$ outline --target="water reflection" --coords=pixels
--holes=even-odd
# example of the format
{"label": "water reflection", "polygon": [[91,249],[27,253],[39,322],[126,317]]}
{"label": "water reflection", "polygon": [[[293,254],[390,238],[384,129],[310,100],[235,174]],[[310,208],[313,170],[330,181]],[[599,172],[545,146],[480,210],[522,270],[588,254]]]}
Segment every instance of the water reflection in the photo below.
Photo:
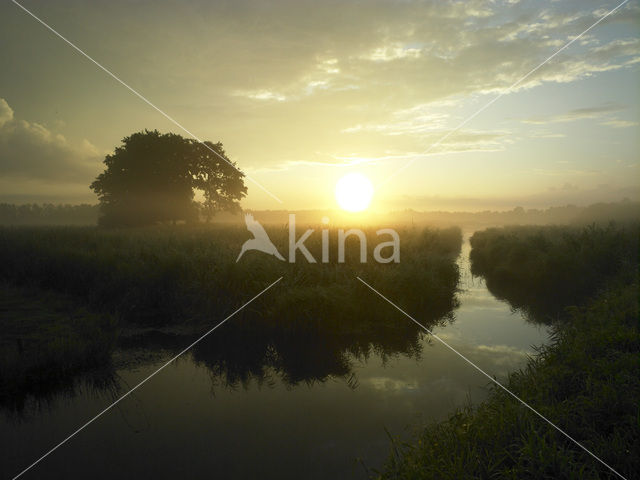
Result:
{"label": "water reflection", "polygon": [[[276,374],[286,386],[293,387],[300,384],[312,385],[318,382],[324,382],[331,378],[340,378],[354,384],[353,369],[354,362],[365,362],[373,356],[385,363],[389,358],[401,355],[408,358],[419,359],[424,345],[424,332],[412,322],[399,321],[392,315],[379,317],[366,323],[357,318],[350,324],[318,321],[301,323],[284,328],[259,318],[244,317],[240,321],[228,325],[191,349],[191,357],[196,364],[207,368],[214,384],[232,388],[248,385],[253,380],[259,384]],[[149,331],[141,334],[121,337],[119,344],[121,352],[138,352],[142,350],[177,352],[194,340],[194,336]],[[433,321],[431,325],[440,324],[451,318],[450,314]]]}
{"label": "water reflection", "polygon": [[[395,317],[395,312],[387,310],[354,280],[353,287],[362,289],[355,294],[348,306],[336,304],[321,317],[316,313],[312,315],[301,311],[299,317],[294,316],[297,306],[292,301],[287,316],[254,312],[242,312],[190,350],[192,361],[208,370],[212,385],[235,389],[252,381],[262,384],[275,374],[288,387],[304,384],[311,385],[333,378],[342,379],[354,388],[357,384],[353,369],[353,361],[365,361],[373,356],[384,362],[391,357],[400,355],[418,360],[424,345],[424,333],[417,325]],[[114,372],[119,369],[128,369],[170,358],[192,343],[210,326],[172,327],[122,330],[117,341],[117,349],[110,363],[101,368],[88,371],[77,370],[73,375],[39,378],[21,383],[10,390],[10,394],[0,395],[0,407],[17,413],[26,408],[36,409],[58,396],[74,397],[77,389],[102,388],[108,389],[119,383]],[[430,302],[432,307],[424,312],[422,321],[429,327],[449,323],[453,318],[453,307],[457,305],[455,283],[450,283],[436,291],[415,299],[416,303]]]}
{"label": "water reflection", "polygon": [[[445,418],[456,405],[484,399],[488,380],[397,312],[374,297],[364,297],[360,315],[301,321],[284,325],[282,319],[249,315],[239,317],[212,334],[46,460],[33,475],[35,479],[45,471],[48,478],[90,477],[197,478],[365,478],[365,469],[355,459],[360,457],[368,469],[380,466],[390,450],[385,428],[395,435],[407,435],[422,422]],[[157,368],[202,333],[152,329],[124,332],[110,367],[103,370],[105,384],[94,383],[85,375],[79,376],[68,386],[39,397],[46,408],[32,408],[38,401],[23,401],[21,419],[15,410],[4,407],[0,424],[0,442],[5,446],[0,463],[1,475],[12,476]],[[462,293],[451,292],[448,307],[418,310],[416,316],[490,374],[500,377],[522,365],[533,344],[543,343],[546,332],[524,321],[509,306],[495,299],[468,269],[468,244],[459,261]],[[457,294],[461,306],[455,308]]]}
{"label": "water reflection", "polygon": [[49,411],[55,408],[60,398],[71,399],[88,395],[101,397],[106,394],[116,399],[120,388],[114,368],[110,364],[100,368],[93,369],[62,378],[54,378],[47,382],[39,378],[35,381],[25,383],[24,388],[18,391],[13,390],[10,395],[3,393],[0,397],[0,410],[17,419],[27,419],[42,411]]}

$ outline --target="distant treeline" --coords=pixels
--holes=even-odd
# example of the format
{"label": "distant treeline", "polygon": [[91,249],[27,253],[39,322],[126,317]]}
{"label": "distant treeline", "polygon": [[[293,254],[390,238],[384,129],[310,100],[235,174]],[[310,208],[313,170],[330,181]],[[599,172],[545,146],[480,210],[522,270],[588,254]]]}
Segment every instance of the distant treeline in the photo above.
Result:
{"label": "distant treeline", "polygon": [[529,224],[536,225],[554,224],[559,225],[584,225],[594,223],[607,223],[611,221],[623,223],[640,220],[640,202],[625,200],[620,202],[604,203],[598,203],[587,206],[566,205],[541,209],[527,209],[519,207],[503,211],[457,212],[440,211],[424,212],[406,210],[392,214],[396,222],[411,222],[417,224],[426,223],[441,226],[456,225],[477,228],[492,226]]}
{"label": "distant treeline", "polygon": [[[474,229],[506,225],[546,225],[550,224],[565,225],[569,224],[580,225],[595,223],[605,224],[611,221],[625,223],[640,220],[640,202],[626,200],[621,202],[607,203],[599,203],[588,206],[567,205],[542,209],[527,209],[519,207],[503,211],[461,212],[405,210],[380,214],[369,213],[367,223],[402,225],[429,225],[442,227],[455,226]],[[0,225],[96,225],[100,214],[99,205],[79,204],[81,205],[27,204],[20,205],[0,203]],[[292,212],[281,210],[252,210],[254,217],[263,224],[287,224],[290,213],[295,213],[297,224],[319,224],[323,217],[329,217],[332,224],[353,223],[352,216],[336,210],[305,210]],[[226,212],[220,212],[210,219],[215,223],[225,223],[243,224],[243,216]]]}
{"label": "distant treeline", "polygon": [[[611,221],[619,223],[626,223],[640,220],[640,202],[625,200],[620,202],[598,203],[587,206],[566,205],[541,209],[527,209],[520,207],[502,211],[485,211],[475,212],[453,211],[418,211],[409,209],[381,214],[371,213],[367,215],[368,220],[375,224],[414,225],[427,225],[441,227],[457,226],[473,230],[497,226],[512,225],[587,225],[592,223],[607,224]],[[301,224],[319,223],[323,216],[329,217],[332,224],[353,223],[353,217],[343,212],[335,211],[305,210],[307,211],[296,211],[296,223]],[[286,224],[289,211],[262,210],[253,212],[255,218],[262,223]]]}
{"label": "distant treeline", "polygon": [[57,205],[51,204],[25,204],[19,205],[4,203],[0,203],[0,225],[96,225],[99,214],[99,205],[82,204],[78,205],[62,204]]}

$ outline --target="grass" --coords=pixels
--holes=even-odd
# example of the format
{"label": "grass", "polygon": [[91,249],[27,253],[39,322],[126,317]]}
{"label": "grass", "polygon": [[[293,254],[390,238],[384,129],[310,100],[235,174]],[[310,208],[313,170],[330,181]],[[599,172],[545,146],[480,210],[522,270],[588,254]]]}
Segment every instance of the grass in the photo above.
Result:
{"label": "grass", "polygon": [[[233,226],[189,227],[188,226],[119,230],[106,230],[93,227],[0,228],[0,280],[19,287],[24,292],[54,292],[93,312],[99,312],[117,320],[119,329],[140,326],[193,327],[195,332],[220,320],[280,276],[285,277],[273,290],[257,300],[226,324],[223,332],[193,350],[194,358],[231,385],[245,382],[252,377],[260,379],[267,368],[278,371],[287,383],[322,381],[331,376],[349,376],[351,357],[366,357],[372,350],[384,357],[397,354],[419,355],[421,330],[409,322],[389,322],[385,313],[371,299],[371,294],[356,278],[357,274],[404,305],[424,311],[432,324],[446,322],[455,304],[459,272],[455,261],[462,245],[460,229],[400,229],[401,259],[400,264],[378,264],[373,259],[375,228],[367,228],[369,263],[360,264],[358,243],[349,239],[345,264],[337,264],[337,231],[330,231],[331,264],[311,264],[302,259],[292,265],[258,252],[247,252],[239,263],[235,262],[242,243],[250,237],[246,229]],[[287,253],[288,231],[280,227],[268,228],[272,240],[283,254]],[[317,234],[305,243],[316,259],[321,257],[321,236]],[[51,357],[50,365],[70,365],[75,363],[61,354],[58,359]],[[66,335],[78,347],[77,366],[82,365],[81,343]],[[68,324],[60,318],[63,328],[86,328],[82,323]],[[104,341],[105,351],[111,343],[105,331]],[[46,322],[56,326],[54,317]],[[99,325],[89,319],[86,324]]]}
{"label": "grass", "polygon": [[114,324],[108,316],[95,314],[84,309],[68,298],[57,294],[10,286],[5,284],[0,287],[0,324],[3,334],[0,340],[0,404],[13,410],[21,410],[27,394],[37,395],[72,384],[76,374],[108,365],[115,338]]}
{"label": "grass", "polygon": [[[266,302],[258,301],[251,310],[267,311],[284,319],[304,317],[316,318],[339,314],[345,318],[363,308],[371,314],[376,312],[353,295],[356,275],[360,275],[417,307],[429,305],[433,318],[440,317],[455,305],[454,295],[459,273],[455,261],[461,242],[460,229],[432,230],[400,230],[402,256],[407,260],[398,264],[379,264],[373,261],[373,244],[368,244],[369,263],[359,264],[357,244],[348,239],[346,263],[336,263],[336,234],[332,233],[330,250],[335,254],[330,264],[311,264],[300,258],[294,265],[257,252],[249,252],[240,262],[234,263],[241,245],[249,236],[245,229],[236,227],[164,228],[129,230],[104,230],[87,227],[54,227],[49,228],[0,228],[0,260],[5,266],[0,274],[5,281],[20,285],[30,285],[71,295],[97,310],[112,313],[127,322],[160,324],[203,320],[210,321],[211,316],[229,312],[280,276],[285,277],[279,287],[284,294],[274,295]],[[286,252],[287,232],[277,227],[268,233],[281,252]],[[320,258],[320,238],[318,234],[306,245],[316,258]],[[375,228],[368,228],[368,238],[375,238]]]}
{"label": "grass", "polygon": [[639,224],[617,225],[610,224],[605,227],[592,225],[588,227],[525,226],[494,228],[475,233],[471,239],[471,250],[472,273],[485,277],[489,289],[495,296],[507,300],[513,307],[525,310],[536,321],[554,319],[562,315],[565,306],[583,303],[594,296],[614,280],[625,283],[633,281],[638,263],[640,228]]}
{"label": "grass", "polygon": [[[638,423],[640,390],[637,259],[628,249],[634,230],[613,227],[580,231],[568,228],[539,229],[518,227],[491,230],[474,235],[475,262],[481,261],[484,272],[511,272],[511,279],[541,294],[555,285],[554,272],[567,279],[565,269],[576,274],[592,269],[599,273],[585,281],[575,277],[575,285],[563,288],[558,294],[568,294],[564,301],[581,298],[580,306],[566,307],[562,322],[555,324],[552,342],[541,349],[525,368],[510,375],[506,383],[509,389],[627,478],[637,478],[640,470],[640,431]],[[490,399],[478,405],[459,409],[446,421],[427,425],[410,443],[394,444],[392,455],[377,479],[414,479],[529,478],[544,479],[573,478],[578,479],[617,478],[614,474],[497,386],[491,386]],[[567,245],[578,237],[588,242],[567,251]],[[601,262],[606,250],[615,268],[602,266]],[[536,280],[551,282],[551,286],[537,284]],[[587,299],[590,291],[595,293],[593,299]]]}

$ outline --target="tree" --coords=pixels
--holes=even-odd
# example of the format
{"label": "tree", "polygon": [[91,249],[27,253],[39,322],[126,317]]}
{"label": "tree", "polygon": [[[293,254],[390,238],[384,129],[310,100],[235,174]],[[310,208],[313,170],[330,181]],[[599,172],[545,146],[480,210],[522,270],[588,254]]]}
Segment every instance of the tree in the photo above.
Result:
{"label": "tree", "polygon": [[[101,214],[100,224],[111,226],[137,226],[177,220],[197,221],[200,211],[208,219],[218,211],[226,210],[232,212],[240,211],[239,201],[246,195],[247,190],[243,180],[244,176],[226,156],[222,144],[208,141],[203,143],[171,133],[166,134],[146,130],[124,138],[113,154],[106,155],[104,162],[106,168],[90,186],[99,197]],[[203,202],[194,202],[194,189],[200,190],[205,198]]]}

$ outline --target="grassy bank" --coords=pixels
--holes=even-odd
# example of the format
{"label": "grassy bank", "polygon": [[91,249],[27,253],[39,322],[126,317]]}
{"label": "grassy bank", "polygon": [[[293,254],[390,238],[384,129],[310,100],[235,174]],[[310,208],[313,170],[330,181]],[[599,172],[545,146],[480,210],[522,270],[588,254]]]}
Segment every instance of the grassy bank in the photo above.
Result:
{"label": "grassy bank", "polygon": [[72,385],[76,375],[108,365],[115,340],[115,326],[108,316],[95,314],[86,310],[67,297],[47,292],[15,287],[3,283],[0,287],[0,328],[2,332],[0,339],[0,405],[12,409],[19,410],[28,394],[37,396]]}
{"label": "grassy bank", "polygon": [[[345,263],[337,263],[337,230],[330,230],[330,263],[309,263],[298,253],[296,264],[285,263],[259,252],[249,252],[236,264],[241,244],[251,236],[243,227],[222,227],[153,228],[130,230],[104,230],[88,227],[0,228],[0,277],[9,283],[53,290],[75,297],[96,310],[112,313],[127,322],[159,324],[203,320],[231,311],[280,276],[285,276],[278,288],[284,293],[264,301],[260,298],[249,310],[266,312],[284,319],[317,318],[339,315],[343,318],[358,312],[376,314],[370,303],[353,295],[357,275],[386,286],[403,300],[419,308],[428,304],[433,318],[438,318],[454,306],[458,274],[455,258],[460,249],[461,237],[459,229],[400,229],[401,263],[378,264],[373,258],[376,237],[375,228],[364,228],[367,239],[367,263],[360,263],[358,239],[348,238]],[[272,241],[286,256],[289,231],[279,227],[268,229]],[[320,226],[316,226],[316,234],[305,243],[317,260],[321,258]]]}
{"label": "grassy bank", "polygon": [[[611,243],[612,238],[631,240],[633,230],[613,228],[578,232],[572,229],[494,229],[474,235],[475,261],[481,260],[485,272],[512,272],[511,281],[518,281],[541,294],[554,286],[554,274],[574,282],[573,288],[555,284],[570,298],[580,298],[581,305],[567,308],[561,321],[554,326],[555,334],[551,344],[542,348],[523,370],[510,374],[506,384],[509,389],[627,478],[637,478],[640,470],[640,433],[638,421],[640,390],[637,260],[637,233],[635,237],[636,252],[625,250],[630,243],[616,241]],[[548,478],[617,478],[614,474],[498,387],[491,387],[492,391],[488,400],[477,406],[459,409],[446,421],[429,425],[409,444],[397,445],[379,478],[383,479]],[[566,270],[578,274],[594,270],[601,275],[590,275],[588,283],[579,278],[566,278]],[[575,249],[565,249],[577,235],[593,242],[589,245],[574,245]],[[608,257],[615,268],[601,265],[602,257]],[[551,281],[551,285],[540,286],[534,279]],[[585,299],[590,292],[594,292],[594,299]],[[588,254],[599,251],[602,255]]]}
{"label": "grassy bank", "polygon": [[513,307],[525,310],[537,321],[553,319],[562,315],[565,306],[584,303],[613,282],[628,284],[632,282],[637,272],[640,230],[636,223],[619,226],[611,225],[603,227],[593,225],[588,227],[526,226],[495,228],[475,233],[470,240],[472,248],[470,256],[473,274],[483,276],[490,291],[499,298],[507,300]]}
{"label": "grassy bank", "polygon": [[[455,261],[461,246],[460,229],[401,229],[401,263],[380,264],[372,260],[376,237],[375,228],[364,229],[369,241],[367,247],[368,263],[360,263],[358,242],[347,241],[346,263],[337,263],[337,230],[330,230],[330,264],[312,264],[299,257],[295,264],[286,263],[259,252],[249,252],[236,264],[237,253],[249,235],[244,227],[188,227],[117,230],[73,227],[29,228],[0,228],[0,278],[9,285],[19,285],[19,301],[26,305],[36,305],[40,292],[51,292],[85,308],[118,319],[118,329],[143,326],[149,329],[183,327],[185,331],[199,332],[220,320],[280,276],[285,278],[274,289],[237,315],[225,328],[192,351],[194,358],[232,386],[252,378],[261,379],[267,369],[276,370],[287,383],[323,381],[329,377],[350,376],[352,358],[364,358],[373,351],[382,356],[400,354],[419,355],[421,330],[409,322],[390,322],[356,278],[357,274],[406,304],[423,311],[431,323],[445,322],[455,306],[459,272]],[[85,343],[74,341],[78,334],[55,328],[74,330],[97,325],[87,313],[86,322],[69,323],[67,319],[54,316],[42,323],[52,327],[37,334],[39,338],[53,342],[67,341],[78,347],[75,358],[69,352],[49,355],[48,366],[61,365],[53,379],[63,376],[74,365],[83,368]],[[276,227],[267,230],[281,253],[287,254],[288,230]],[[133,348],[153,346],[153,337],[137,336],[122,340]],[[109,336],[98,331],[95,338],[104,350],[92,357],[97,363],[112,344]],[[305,243],[316,259],[321,259],[321,238],[318,234]],[[193,340],[188,332],[184,338],[165,338],[173,346],[181,348]],[[20,354],[36,365],[43,363],[35,349]],[[14,380],[31,375],[17,369]],[[10,344],[14,350],[18,340],[12,337]],[[30,300],[23,297],[32,291]]]}

